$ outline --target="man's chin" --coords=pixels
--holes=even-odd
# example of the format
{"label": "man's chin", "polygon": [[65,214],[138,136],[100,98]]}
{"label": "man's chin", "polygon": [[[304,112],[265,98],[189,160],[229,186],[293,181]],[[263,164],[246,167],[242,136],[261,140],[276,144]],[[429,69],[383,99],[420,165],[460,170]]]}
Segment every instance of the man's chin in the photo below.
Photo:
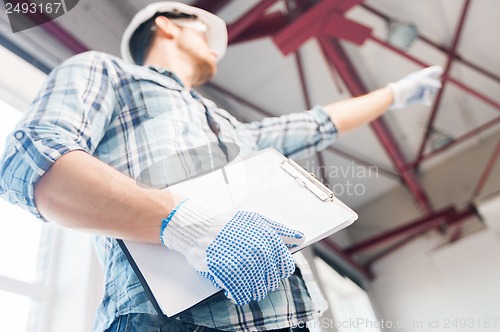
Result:
{"label": "man's chin", "polygon": [[200,68],[200,72],[202,73],[199,78],[199,82],[195,82],[197,83],[192,85],[196,86],[199,86],[207,82],[214,77],[217,71],[217,67],[215,63],[213,64],[206,63]]}

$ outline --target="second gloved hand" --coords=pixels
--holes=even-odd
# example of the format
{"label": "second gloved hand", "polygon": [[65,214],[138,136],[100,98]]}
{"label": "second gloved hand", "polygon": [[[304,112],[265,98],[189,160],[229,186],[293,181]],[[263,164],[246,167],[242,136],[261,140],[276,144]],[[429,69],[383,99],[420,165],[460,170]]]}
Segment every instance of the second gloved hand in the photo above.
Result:
{"label": "second gloved hand", "polygon": [[441,87],[440,77],[443,72],[443,68],[440,66],[432,66],[419,71],[413,72],[402,79],[396,82],[391,83],[387,85],[393,92],[393,102],[389,108],[391,110],[400,109],[415,104],[423,104],[428,106],[430,105],[435,94]]}
{"label": "second gloved hand", "polygon": [[164,245],[183,254],[194,268],[218,287],[224,289],[225,295],[236,304],[241,305],[246,304],[252,300],[258,301],[263,299],[268,293],[278,288],[281,280],[290,277],[294,272],[295,266],[288,248],[299,245],[304,242],[303,234],[266,218],[258,213],[239,211],[233,216],[221,217],[189,199],[180,203],[164,221],[161,233],[161,239]]}

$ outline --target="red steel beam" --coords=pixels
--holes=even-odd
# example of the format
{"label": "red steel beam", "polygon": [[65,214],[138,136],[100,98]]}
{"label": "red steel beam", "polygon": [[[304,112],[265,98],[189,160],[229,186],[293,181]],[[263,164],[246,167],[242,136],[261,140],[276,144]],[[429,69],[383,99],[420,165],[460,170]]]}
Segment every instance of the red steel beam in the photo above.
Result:
{"label": "red steel beam", "polygon": [[[487,104],[500,111],[500,103],[490,98],[476,90],[465,84],[451,77],[446,77],[448,81],[454,84],[458,87],[474,96]],[[421,66],[426,67],[430,66],[430,64],[426,63],[407,53],[397,48],[385,41],[373,35],[369,38],[376,43],[388,49]]]}
{"label": "red steel beam", "polygon": [[218,1],[210,0],[198,0],[192,4],[192,6],[200,8],[213,13],[216,13],[221,10],[233,0],[216,0]]}
{"label": "red steel beam", "polygon": [[312,105],[308,89],[307,90],[307,85],[304,72],[303,65],[302,57],[299,50],[296,50],[295,55],[296,64],[299,75],[301,86],[301,88],[307,109],[313,108],[312,107]]}
{"label": "red steel beam", "polygon": [[400,182],[402,182],[403,181],[400,175],[396,174],[393,172],[389,170],[373,164],[351,154],[337,148],[330,146],[328,150],[344,158],[352,161],[358,164],[368,167],[376,167],[378,172],[379,172]]}
{"label": "red steel beam", "polygon": [[[30,12],[24,15],[29,19],[40,25],[39,26],[46,31],[67,48],[76,54],[84,52],[90,49],[81,42],[70,33],[63,28],[51,18],[47,16],[43,13],[36,12],[34,13]],[[18,4],[20,7],[24,2],[19,0],[15,0],[11,3]]]}
{"label": "red steel beam", "polygon": [[[359,164],[367,167],[371,167],[375,166],[378,172],[382,173],[390,177],[396,178],[398,181],[402,181],[400,176],[380,167],[376,166],[350,154],[333,147],[330,147],[327,149],[334,153],[350,160],[354,161]],[[307,109],[311,109],[312,105],[309,94],[307,88],[300,51],[298,49],[295,53],[296,61],[300,79],[302,89]],[[327,183],[328,177],[325,169],[321,167],[321,175],[323,183]],[[319,165],[324,167],[324,159],[322,153],[318,152],[316,155],[318,160]]]}
{"label": "red steel beam", "polygon": [[417,154],[417,160],[423,155],[426,145],[431,133],[432,129],[439,107],[441,103],[448,80],[449,75],[462,33],[465,22],[466,17],[469,10],[470,0],[465,0],[462,10],[449,53],[446,65],[444,69],[443,75],[442,88],[438,92],[433,105],[426,127],[423,138],[421,142],[420,147]]}
{"label": "red steel beam", "polygon": [[479,195],[487,180],[500,154],[500,140],[499,140],[491,157],[487,163],[487,164],[473,192],[472,197],[475,198]]}
{"label": "red steel beam", "polygon": [[[400,241],[372,257],[364,263],[368,270],[371,270],[371,266],[377,261],[397,250],[409,243],[410,241],[419,236],[423,233],[435,227],[433,224],[429,224],[426,228],[419,231],[415,233],[410,235],[404,239]],[[469,206],[462,211],[450,216],[445,222],[446,226],[458,225],[460,228],[464,222],[470,217],[477,216],[477,212],[473,206]]]}
{"label": "red steel beam", "polygon": [[261,38],[268,37],[273,35],[285,27],[289,22],[288,18],[280,12],[274,12],[266,15],[260,18],[256,21],[249,27],[243,32],[235,37],[231,40],[230,45],[233,45],[239,43],[246,42]]}
{"label": "red steel beam", "polygon": [[405,246],[420,235],[418,232],[407,237],[402,240],[400,240],[394,244],[378,253],[370,258],[364,262],[364,266],[371,271],[372,269],[372,265],[378,260],[396,251]]}
{"label": "red steel beam", "polygon": [[264,11],[276,2],[276,0],[262,0],[256,5],[242,16],[235,22],[228,26],[228,43],[231,43],[236,37],[242,33],[248,28],[256,21],[263,16]]}
{"label": "red steel beam", "polygon": [[395,240],[396,239],[416,233],[420,233],[436,227],[445,220],[456,214],[456,211],[454,207],[448,207],[446,208],[400,226],[394,228],[381,234],[374,236],[348,247],[344,250],[347,254],[352,255],[357,254],[361,252]]}
{"label": "red steel beam", "polygon": [[[500,77],[493,72],[489,71],[482,67],[465,59],[459,54],[454,54],[454,60],[465,65],[499,83],[500,83]],[[418,35],[418,39],[427,44],[441,51],[441,52],[449,54],[450,52],[448,48],[442,45],[440,45],[423,35]],[[391,21],[391,17],[369,5],[364,3],[360,6],[372,13],[381,18],[387,22]]]}
{"label": "red steel beam", "polygon": [[[453,59],[457,62],[465,65],[496,82],[500,84],[500,76],[490,71],[489,71],[482,67],[465,59],[459,54],[455,54]],[[428,38],[424,36],[419,36],[419,39],[425,43],[445,53],[449,53],[449,49],[445,47],[434,42]]]}
{"label": "red steel beam", "polygon": [[[306,109],[312,109],[312,104],[309,92],[307,88],[307,84],[304,71],[302,59],[300,52],[300,50],[295,50],[295,56],[296,64],[299,75],[301,86],[302,92],[305,102]],[[316,155],[317,160],[320,167],[320,174],[322,182],[325,184],[329,183],[328,176],[326,172],[324,159],[321,152],[317,152]],[[291,7],[287,7],[288,9]]]}
{"label": "red steel beam", "polygon": [[[329,33],[334,33],[334,28],[339,29],[339,25],[331,25],[330,15],[335,14],[338,16],[363,1],[361,0],[350,0],[346,1],[334,0],[323,0],[304,12],[279,32],[272,37],[274,42],[284,55],[291,53],[301,46],[307,40],[321,33],[327,26]],[[342,18],[343,21],[347,21],[349,25],[346,29],[353,30],[353,25],[358,25],[356,32],[363,32],[365,35],[367,27],[362,26],[358,23]],[[341,34],[344,36],[351,36],[353,34],[348,31],[347,32],[337,31],[337,34]],[[363,40],[367,38],[364,36],[355,38],[355,40]],[[345,24],[341,27],[346,28]]]}
{"label": "red steel beam", "polygon": [[340,3],[338,0],[333,1],[331,0],[325,0],[320,2],[295,19],[278,33],[273,36],[273,40],[274,42],[284,55],[286,55],[295,50],[303,43],[312,37],[320,33],[321,26],[325,16],[332,12]]}
{"label": "red steel beam", "polygon": [[490,128],[500,123],[500,117],[498,117],[486,123],[453,140],[452,142],[423,156],[418,160],[414,161],[414,162],[407,165],[407,168],[413,168],[417,166],[421,162],[436,156],[436,155],[445,151],[452,147],[469,139]]}
{"label": "red steel beam", "polygon": [[[288,47],[283,45],[283,52],[286,54],[292,49],[296,48],[305,40],[321,30],[326,32],[329,36],[345,39],[360,45],[364,43],[370,36],[372,29],[344,17],[336,13],[332,13],[328,18],[324,17],[324,22],[321,20],[316,20],[313,27],[310,26],[301,33],[305,33],[304,37],[298,41],[294,41],[292,46]],[[254,23],[245,31],[231,41],[231,44],[245,42],[266,37],[274,36],[287,30],[283,30],[290,22],[286,16],[279,12],[275,12],[267,15],[259,19]],[[322,9],[321,14],[326,15]],[[291,37],[295,36],[291,33]],[[330,6],[332,4],[326,3]]]}
{"label": "red steel beam", "polygon": [[354,43],[358,45],[362,45],[369,37],[372,33],[372,28],[346,18],[340,14],[334,13],[329,15],[321,26],[322,33],[332,37],[343,39]]}
{"label": "red steel beam", "polygon": [[[405,159],[394,138],[387,125],[381,117],[370,124],[375,133],[399,174],[419,205],[425,213],[432,213],[432,207],[417,178],[413,169],[407,169]],[[338,41],[327,38],[323,36],[319,36],[319,41],[328,57],[337,70],[340,76],[349,90],[352,96],[358,96],[368,93],[358,74],[347,55]]]}
{"label": "red steel beam", "polygon": [[337,254],[345,261],[356,270],[368,279],[373,281],[374,276],[372,272],[364,266],[359,263],[353,259],[350,255],[346,254],[344,250],[332,241],[327,238],[325,238],[320,242],[326,246],[335,253]]}
{"label": "red steel beam", "polygon": [[[311,109],[312,105],[308,89],[307,88],[307,84],[303,67],[302,58],[299,50],[296,50],[295,55],[296,64],[299,75],[301,87],[302,92],[305,103],[306,109]],[[318,161],[320,171],[321,181],[325,184],[329,183],[328,175],[327,174],[324,159],[321,152],[317,152],[316,157]]]}
{"label": "red steel beam", "polygon": [[324,62],[326,62],[329,70],[330,75],[335,86],[338,94],[343,94],[344,92],[344,88],[343,90],[341,79],[338,74],[334,66],[330,60],[324,48],[320,45],[320,49],[323,57]]}

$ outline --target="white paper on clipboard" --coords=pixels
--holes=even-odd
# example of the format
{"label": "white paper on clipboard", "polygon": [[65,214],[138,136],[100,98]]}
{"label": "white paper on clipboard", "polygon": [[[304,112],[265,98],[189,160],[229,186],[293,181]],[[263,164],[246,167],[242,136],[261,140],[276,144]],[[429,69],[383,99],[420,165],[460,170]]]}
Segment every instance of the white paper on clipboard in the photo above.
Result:
{"label": "white paper on clipboard", "polygon": [[[228,183],[226,183],[224,174],[220,170],[171,186],[170,190],[197,201],[210,208],[222,213],[229,213],[241,210],[257,212],[271,219],[303,232],[305,236],[305,243],[292,251],[295,252],[348,226],[357,219],[357,214],[335,197],[317,180],[317,188],[313,188],[314,179],[303,170],[292,169],[288,164],[289,160],[274,149],[266,149],[245,160],[231,163],[224,168]],[[191,267],[182,255],[161,245],[147,244],[130,241],[120,241],[121,246],[158,312],[169,317],[174,316],[220,291]]]}

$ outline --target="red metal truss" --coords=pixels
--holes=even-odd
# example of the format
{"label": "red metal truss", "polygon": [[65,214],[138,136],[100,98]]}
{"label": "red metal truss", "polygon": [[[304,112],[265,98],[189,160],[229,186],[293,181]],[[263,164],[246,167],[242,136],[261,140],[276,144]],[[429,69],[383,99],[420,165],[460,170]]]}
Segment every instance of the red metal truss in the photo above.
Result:
{"label": "red metal truss", "polygon": [[500,140],[499,138],[498,142],[490,159],[487,163],[485,168],[473,192],[472,197],[474,198],[478,196],[481,192],[481,191],[487,180],[500,154]]}
{"label": "red metal truss", "polygon": [[375,166],[377,169],[377,171],[389,177],[390,177],[399,182],[403,182],[402,177],[399,175],[385,168],[381,168],[380,166],[377,166],[370,162],[362,159],[340,149],[332,146],[331,145],[328,149],[328,150],[341,157],[348,160],[367,167],[371,167]]}
{"label": "red metal truss", "polygon": [[[310,109],[312,106],[309,93],[307,89],[307,83],[305,77],[300,50],[296,50],[295,55],[301,86],[306,104],[306,108]],[[369,163],[353,155],[343,151],[337,148],[331,146],[327,149],[342,157],[353,161],[361,165],[368,167],[375,166],[371,163]],[[399,181],[402,181],[401,177],[398,175],[385,169],[377,168],[380,172],[391,177],[395,178]],[[322,153],[317,154],[318,161],[320,165],[324,165],[324,159]],[[327,179],[326,174],[321,174],[324,184]],[[321,168],[324,173],[326,171],[322,168]]]}
{"label": "red metal truss", "polygon": [[256,21],[249,27],[244,31],[235,37],[230,41],[230,46],[238,43],[245,42],[274,35],[276,33],[285,27],[289,23],[289,19],[284,15],[280,12],[273,12],[261,17]]}
{"label": "red metal truss", "polygon": [[300,45],[315,35],[319,34],[324,17],[332,12],[340,2],[338,1],[325,0],[320,2],[316,5],[301,15],[280,31],[273,36],[273,41],[285,56],[286,55],[296,50]]}
{"label": "red metal truss", "polygon": [[[498,83],[500,83],[500,76],[497,74],[485,69],[477,64],[465,59],[459,54],[455,53],[454,58],[455,61],[464,65]],[[419,39],[423,42],[439,50],[444,53],[449,53],[449,49],[443,46],[436,43],[428,38],[424,36],[419,36]]]}
{"label": "red metal truss", "polygon": [[[265,11],[277,0],[261,0],[258,4],[228,27],[228,35],[229,43],[237,42],[274,34],[273,40],[285,54],[294,51],[308,38],[317,36],[326,55],[337,71],[352,95],[357,96],[367,93],[366,89],[354,67],[338,40],[330,37],[342,38],[362,44],[368,38],[381,45],[422,66],[428,65],[371,34],[371,29],[341,16],[345,11],[363,2],[362,0],[318,0],[314,6],[307,9],[292,22],[287,22],[287,17],[279,13],[264,15]],[[396,228],[348,248],[347,252],[351,254],[406,236],[414,236],[435,227],[443,222],[448,225],[461,222],[476,213],[473,207],[457,212],[453,207],[434,212],[430,203],[416,175],[414,168],[409,167],[397,143],[383,119],[379,119],[370,124],[402,179],[418,204],[428,215],[416,221]],[[78,53],[88,50],[85,46],[55,22],[51,21],[41,26],[73,52]],[[450,55],[444,80],[450,82],[496,109],[500,110],[500,104],[476,90],[449,76],[449,69],[452,60],[457,58],[455,44],[450,50]],[[220,10],[230,2],[230,0],[197,0],[194,5],[213,12]],[[211,87],[267,116],[274,115],[212,83]],[[323,242],[366,275],[371,275],[368,271],[353,260],[346,252],[330,241],[324,240]],[[372,165],[337,149],[329,148],[334,152],[352,159],[361,164]],[[417,166],[419,162],[442,150],[437,150],[430,154],[420,156],[413,166]],[[395,176],[392,172],[379,167],[380,172]],[[442,149],[448,148],[460,140],[460,138]],[[327,20],[332,14],[337,20]],[[493,125],[493,121],[485,125],[489,127]],[[499,122],[499,117],[494,123]]]}
{"label": "red metal truss", "polygon": [[372,33],[372,28],[366,26],[354,21],[350,20],[339,14],[334,13],[327,17],[326,17],[322,25],[322,33],[329,36],[346,40],[354,43],[358,45],[362,45],[369,37]]}
{"label": "red metal truss", "polygon": [[[500,83],[500,76],[482,67],[477,64],[472,62],[465,59],[459,54],[455,53],[453,58],[457,62],[463,64],[487,77],[499,83]],[[444,53],[449,54],[450,50],[446,47],[435,42],[423,35],[418,35],[418,39],[424,43],[433,47],[439,50]],[[371,6],[365,3],[360,6],[372,13],[381,18],[387,22],[391,21],[391,17],[378,10]]]}
{"label": "red metal truss", "polygon": [[[427,225],[418,231],[408,236],[399,242],[393,245],[372,257],[364,264],[369,269],[377,261],[388,255],[398,249],[409,243],[413,239],[426,232],[436,227],[437,224],[442,225],[444,224],[447,227],[455,226],[458,227],[457,230],[461,228],[463,223],[464,223],[471,218],[478,215],[476,209],[472,206],[467,206],[463,211],[458,212],[454,215],[450,215],[444,222],[440,224],[432,221]],[[452,239],[453,237],[456,235],[452,235]]]}
{"label": "red metal truss", "polygon": [[360,242],[345,249],[345,253],[352,255],[386,244],[405,237],[413,237],[419,234],[421,234],[442,224],[449,226],[461,222],[470,217],[476,215],[476,211],[473,206],[469,206],[462,211],[458,211],[453,207],[447,207],[428,215],[409,222],[367,239]]}
{"label": "red metal truss", "polygon": [[[275,13],[262,20],[263,25],[259,30],[257,22],[243,34],[244,38],[234,40],[238,42],[271,35],[275,34],[286,25],[287,18],[280,13]],[[500,104],[482,93],[445,74],[446,82],[450,82],[489,105],[500,110]],[[429,65],[394,47],[385,41],[381,40],[374,36],[369,37],[375,42],[424,67]],[[460,61],[477,71],[494,80],[500,81],[499,77],[488,71],[462,59],[455,53],[452,58]],[[445,150],[448,146],[433,152],[422,156],[409,165],[415,167],[422,161],[435,156],[437,152]],[[450,147],[471,137],[474,131],[456,139],[449,147]],[[362,4],[363,7],[386,19],[389,18],[377,11],[365,4]],[[450,50],[442,48],[437,45],[433,44],[424,37],[420,36],[423,41],[429,43],[433,46],[449,53]],[[478,132],[482,131],[482,127],[478,127]],[[490,127],[493,123],[484,127]]]}
{"label": "red metal truss", "polygon": [[[500,111],[500,103],[467,85],[458,80],[451,77],[447,75],[446,79],[458,87],[474,96],[485,103]],[[393,46],[386,41],[372,35],[369,39],[386,48],[419,65],[423,67],[427,67],[431,65]]]}
{"label": "red metal truss", "polygon": [[453,62],[458,46],[459,42],[463,29],[466,17],[469,10],[470,0],[465,0],[461,15],[454,35],[451,47],[449,51],[447,62],[443,73],[442,88],[438,92],[436,97],[425,129],[424,136],[421,142],[420,147],[417,154],[416,159],[417,160],[423,155],[427,142],[430,136],[439,107],[447,84],[449,75]]}
{"label": "red metal truss", "polygon": [[198,0],[191,5],[208,11],[214,13],[216,13],[221,10],[233,0],[216,0],[218,1],[210,0]]}
{"label": "red metal truss", "polygon": [[[299,49],[295,53],[295,57],[297,69],[299,75],[302,92],[305,103],[306,109],[311,109],[313,105],[312,104],[310,99],[310,95],[307,86],[307,84],[303,67],[301,55]],[[324,184],[328,184],[329,182],[328,176],[326,170],[323,156],[321,152],[317,152],[316,157],[318,161],[320,173],[321,180]]]}
{"label": "red metal truss", "polygon": [[375,277],[374,276],[372,272],[364,266],[359,263],[355,260],[340,247],[332,241],[327,238],[325,238],[320,242],[329,248],[332,251],[337,254],[356,270],[368,279],[371,280]]}
{"label": "red metal truss", "polygon": [[[407,187],[414,197],[416,201],[425,213],[432,213],[432,207],[426,195],[421,186],[413,169],[407,169],[405,159],[398,145],[384,120],[381,117],[370,124],[396,169],[401,176]],[[334,65],[352,96],[358,96],[368,93],[358,74],[347,55],[338,41],[320,35],[319,40],[321,45],[324,49],[329,61]]]}
{"label": "red metal truss", "polygon": [[[286,55],[294,51],[310,38],[318,35],[327,28],[329,34],[341,35],[347,38],[351,38],[356,41],[360,41],[366,39],[370,33],[371,29],[353,21],[343,18],[337,23],[329,21],[330,15],[337,14],[338,17],[352,7],[360,3],[361,0],[342,1],[336,0],[323,0],[299,16],[291,22],[284,28],[273,36],[274,42],[284,55]],[[361,34],[352,36],[357,33]]]}
{"label": "red metal truss", "polygon": [[[291,40],[292,45],[287,45],[288,40],[274,39],[275,43],[284,43],[277,46],[285,54],[289,53],[289,49],[295,48],[310,37],[321,30],[330,36],[347,40],[360,45],[364,43],[370,36],[372,29],[361,24],[348,19],[336,13],[331,13],[330,16],[324,15],[323,21],[319,21],[314,26],[310,26],[303,36],[299,36],[300,40]],[[274,12],[260,18],[255,22],[246,30],[232,40],[230,44],[245,42],[260,38],[266,37],[275,36],[286,31],[285,28],[290,22],[288,18],[280,12]]]}
{"label": "red metal truss", "polygon": [[[428,225],[419,230],[415,232],[410,235],[406,234],[406,237],[395,244],[383,250],[375,255],[365,262],[365,265],[368,270],[371,270],[371,266],[377,261],[397,250],[404,246],[417,237],[435,227],[436,223],[431,221],[430,221]],[[461,233],[460,230],[462,228],[462,224],[466,222],[470,217],[477,216],[477,212],[473,206],[468,206],[463,210],[451,216],[443,222],[446,227],[454,226],[458,227],[452,236],[451,236],[450,240],[456,238],[456,234]]]}
{"label": "red metal truss", "polygon": [[236,37],[242,33],[256,21],[263,16],[264,11],[276,2],[276,0],[262,0],[256,5],[242,16],[235,22],[228,26],[228,43],[231,43]]}

